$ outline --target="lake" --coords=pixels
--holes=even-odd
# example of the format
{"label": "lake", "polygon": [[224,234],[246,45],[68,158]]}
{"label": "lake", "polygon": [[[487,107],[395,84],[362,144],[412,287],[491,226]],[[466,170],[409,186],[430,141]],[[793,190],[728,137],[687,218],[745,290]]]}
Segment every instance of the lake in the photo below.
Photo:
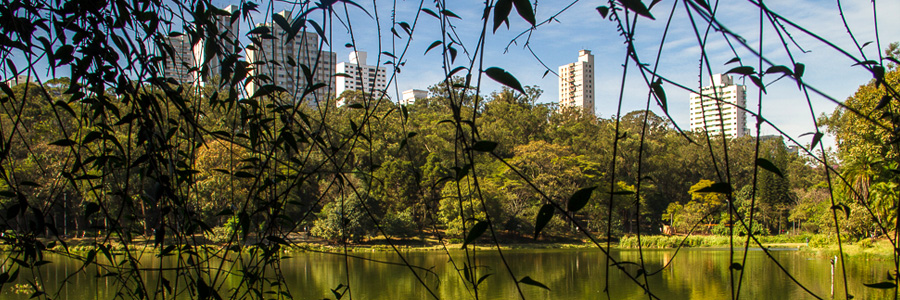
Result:
{"label": "lake", "polygon": [[[340,255],[310,252],[294,252],[282,260],[281,268],[267,270],[268,274],[282,273],[284,280],[280,284],[295,299],[336,299],[331,289],[350,283],[352,299],[429,299],[429,294],[406,266],[385,263],[397,263],[401,260],[393,252],[356,252],[354,257],[346,258]],[[505,250],[504,254],[517,278],[527,276],[548,286],[550,291],[529,285],[520,286],[527,299],[604,299],[606,280],[605,255],[599,250],[564,249],[560,250]],[[682,249],[675,257],[674,249],[646,250],[642,253],[648,270],[652,273],[671,261],[664,270],[647,278],[651,291],[661,299],[729,299],[730,295],[728,249]],[[60,282],[81,267],[82,262],[59,255],[47,255],[45,259],[52,262],[39,268],[45,290],[61,299],[113,299],[117,292],[130,297],[117,281],[117,276],[97,277],[108,272],[92,267],[71,277],[68,284],[60,286]],[[809,299],[813,298],[791,281],[761,250],[750,250],[748,255],[741,295],[742,299]],[[429,287],[443,299],[474,299],[474,291],[466,286],[444,251],[403,252],[411,264],[430,270],[417,272]],[[814,258],[793,250],[773,250],[772,254],[792,274],[819,297],[831,298],[830,259]],[[476,254],[479,277],[491,273],[478,288],[479,299],[519,299],[515,286],[496,251],[479,250]],[[881,290],[864,287],[863,283],[884,282],[891,263],[886,261],[847,260],[850,293],[857,299],[893,299],[894,289]],[[611,268],[609,287],[612,299],[648,299],[643,290],[616,268]],[[229,290],[242,286],[242,275],[230,275],[219,281],[223,297],[232,295]],[[171,257],[161,260],[148,254],[140,260],[142,267],[175,267],[177,262]],[[26,290],[16,290],[12,284],[5,284],[0,294],[1,299],[29,299],[30,293]],[[128,276],[140,275],[151,290],[163,288],[158,279],[158,271],[142,271]],[[613,257],[621,261],[640,262],[640,253],[635,250],[613,250]],[[841,265],[837,265],[835,294],[842,295]],[[454,261],[462,268],[465,257],[464,251],[450,251]],[[22,284],[33,275],[24,269],[16,283]],[[183,290],[187,282],[171,282],[172,290]],[[636,265],[624,264],[624,268],[633,274],[640,268]],[[170,279],[175,277],[173,270],[167,270],[162,275]],[[221,260],[212,260],[209,265],[216,270]],[[228,269],[233,263],[225,263],[222,269]],[[273,283],[260,283],[268,289]],[[160,294],[150,299],[164,299]],[[739,262],[741,252],[735,252]],[[184,294],[181,298],[192,298]]]}

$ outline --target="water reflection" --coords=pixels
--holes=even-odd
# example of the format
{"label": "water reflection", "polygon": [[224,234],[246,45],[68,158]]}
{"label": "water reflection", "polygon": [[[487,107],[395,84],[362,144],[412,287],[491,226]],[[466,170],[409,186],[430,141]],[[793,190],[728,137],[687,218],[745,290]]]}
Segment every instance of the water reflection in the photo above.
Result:
{"label": "water reflection", "polygon": [[[283,261],[280,268],[266,271],[273,278],[279,272],[283,274],[284,282],[261,285],[275,290],[280,286],[296,299],[334,299],[331,289],[349,282],[353,299],[430,299],[428,291],[406,266],[381,263],[401,261],[396,254],[381,252],[354,253],[361,258],[345,258],[339,255],[319,253],[294,253]],[[549,286],[550,291],[526,285],[521,288],[528,299],[605,299],[606,258],[599,250],[509,250],[504,252],[514,274],[519,278],[528,276]],[[671,263],[667,268],[649,277],[647,284],[655,295],[663,299],[728,299],[731,293],[730,252],[726,249],[687,249],[674,256],[673,250],[644,250],[643,257],[647,271],[652,273]],[[68,284],[59,284],[82,266],[81,262],[56,255],[47,255],[51,263],[40,268],[44,289],[56,299],[110,299],[123,290],[116,276],[97,277],[107,272],[92,266],[70,278]],[[748,252],[746,268],[741,288],[741,297],[747,299],[813,298],[795,284],[760,250]],[[475,291],[469,289],[444,252],[408,252],[403,254],[411,264],[428,269],[415,271],[424,283],[443,299],[473,299]],[[794,251],[771,251],[783,267],[818,296],[830,298],[830,263],[828,259],[810,258]],[[507,270],[496,252],[478,251],[475,265],[480,276],[491,274],[478,288],[479,299],[518,299],[518,293]],[[858,299],[893,299],[894,290],[877,290],[864,287],[862,283],[883,282],[890,266],[890,262],[849,260],[847,267],[851,294]],[[644,291],[618,269],[611,268],[609,287],[611,299],[647,299]],[[146,271],[140,273],[150,292],[166,290],[158,279],[160,275],[170,279],[175,278],[175,271]],[[225,296],[243,288],[241,275],[232,275],[220,281],[219,291]],[[617,261],[640,262],[640,252],[631,250],[616,250],[611,253]],[[141,259],[141,266],[175,266],[174,258],[163,260],[148,255]],[[31,293],[18,293],[8,283],[0,293],[1,299],[28,299]],[[460,268],[464,260],[464,252],[456,251],[450,253]],[[176,291],[192,285],[188,281],[170,283]],[[637,274],[640,266],[623,263],[626,272]],[[24,270],[16,283],[25,283],[24,279],[33,276]],[[226,263],[224,267],[239,271],[241,267]],[[735,252],[735,259],[739,262],[743,253]],[[163,299],[163,293],[150,298]],[[842,287],[838,286],[834,292],[842,293]],[[211,261],[211,266],[217,266],[219,261]]]}

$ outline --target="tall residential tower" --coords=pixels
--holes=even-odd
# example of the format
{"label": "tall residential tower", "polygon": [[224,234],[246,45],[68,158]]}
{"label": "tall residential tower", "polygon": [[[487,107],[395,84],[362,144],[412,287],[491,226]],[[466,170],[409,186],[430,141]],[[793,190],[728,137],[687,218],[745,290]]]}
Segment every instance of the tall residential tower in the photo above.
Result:
{"label": "tall residential tower", "polygon": [[345,76],[338,76],[336,79],[336,95],[339,97],[344,91],[351,90],[362,91],[367,94],[372,94],[376,97],[379,97],[386,92],[387,84],[387,71],[385,67],[371,65],[367,65],[367,53],[362,51],[352,51],[349,56],[349,62],[342,62],[337,64],[336,68],[336,72],[346,74]]}
{"label": "tall residential tower", "polygon": [[594,115],[594,90],[594,57],[589,50],[580,50],[578,60],[579,61],[558,67],[559,79],[559,109],[561,110],[566,107],[580,107]]}
{"label": "tall residential tower", "polygon": [[716,73],[712,78],[712,85],[701,88],[701,94],[691,93],[690,98],[690,125],[692,131],[706,131],[711,135],[719,135],[723,134],[727,137],[739,137],[750,134],[746,124],[746,113],[742,110],[746,105],[746,86],[734,84],[731,76]]}
{"label": "tall residential tower", "polygon": [[[221,75],[221,63],[227,55],[234,53],[234,46],[237,40],[239,24],[229,16],[218,15],[215,21],[215,29],[209,28],[209,34],[217,36],[218,40],[208,40],[204,38],[193,45],[189,35],[181,35],[166,37],[165,42],[171,49],[161,49],[167,56],[162,64],[164,77],[171,78],[180,83],[188,83],[193,84],[207,81]],[[206,54],[207,43],[215,43],[219,48],[219,54]],[[230,5],[224,8],[225,12],[233,13],[239,10],[236,6]]]}
{"label": "tall residential tower", "polygon": [[[257,27],[265,26],[270,32],[252,36],[253,47],[247,47],[247,62],[254,66],[250,74],[257,76],[247,87],[248,92],[251,96],[259,87],[270,84],[274,84],[284,88],[295,98],[301,96],[308,85],[309,80],[313,85],[323,83],[327,86],[315,90],[314,95],[321,101],[334,93],[334,66],[336,59],[335,52],[321,51],[318,34],[299,31],[294,37],[290,37],[286,31],[274,23],[257,24]],[[287,20],[291,20],[290,12],[284,11],[277,13]],[[307,79],[304,71],[303,66],[308,68],[312,78]]]}

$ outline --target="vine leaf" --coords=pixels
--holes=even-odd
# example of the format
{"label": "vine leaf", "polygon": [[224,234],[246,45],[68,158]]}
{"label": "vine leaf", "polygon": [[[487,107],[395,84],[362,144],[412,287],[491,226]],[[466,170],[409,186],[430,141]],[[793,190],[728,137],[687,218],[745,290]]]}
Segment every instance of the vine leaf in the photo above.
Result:
{"label": "vine leaf", "polygon": [[549,204],[544,204],[540,209],[536,217],[534,238],[537,239],[540,233],[544,228],[551,220],[554,214],[554,209],[553,205]]}
{"label": "vine leaf", "polygon": [[431,50],[436,47],[442,44],[442,41],[438,40],[437,40],[431,44],[426,50],[424,53],[425,54],[426,54]]}
{"label": "vine leaf", "polygon": [[498,143],[490,141],[477,141],[472,147],[473,150],[481,152],[490,152],[494,150],[498,145]]}
{"label": "vine leaf", "polygon": [[535,16],[530,0],[514,0],[513,4],[514,4],[519,15],[530,24],[534,27],[536,23]]}
{"label": "vine leaf", "polygon": [[494,18],[493,20],[494,24],[493,31],[495,34],[497,30],[505,21],[508,29],[509,24],[508,21],[508,16],[511,11],[512,5],[512,0],[498,0],[494,7]]}
{"label": "vine leaf", "polygon": [[890,95],[884,95],[876,106],[875,109],[876,110],[882,109],[883,108],[889,103],[892,98]]}
{"label": "vine leaf", "polygon": [[646,5],[642,1],[638,0],[620,0],[619,2],[627,9],[632,11],[640,15],[648,18],[652,20],[656,20],[655,19],[650,12]]}
{"label": "vine leaf", "polygon": [[813,138],[811,144],[810,149],[817,147],[816,146],[820,141],[823,136],[823,133],[819,132],[816,132],[813,136]]}
{"label": "vine leaf", "polygon": [[726,74],[738,74],[743,75],[745,76],[754,74],[754,68],[750,66],[740,66],[732,69],[726,72]]}
{"label": "vine leaf", "polygon": [[864,285],[871,288],[882,289],[888,289],[895,288],[897,287],[895,283],[887,281],[883,282],[875,283],[864,283]]}
{"label": "vine leaf", "polygon": [[851,213],[851,208],[845,204],[841,203],[840,203],[832,206],[830,209],[835,210],[840,210],[844,212],[845,213],[845,217],[849,218],[849,217]]}
{"label": "vine leaf", "polygon": [[519,283],[530,285],[538,287],[545,289],[549,291],[551,289],[545,285],[544,284],[533,279],[528,276],[526,276],[519,280]]}
{"label": "vine leaf", "polygon": [[668,109],[666,95],[664,90],[662,86],[662,81],[661,79],[657,79],[656,81],[651,84],[652,91],[656,96],[659,100],[664,112],[668,112],[667,107]]}
{"label": "vine leaf", "polygon": [[489,223],[486,221],[478,221],[469,231],[462,246],[463,250],[469,244],[480,237],[488,229]]}
{"label": "vine leaf", "polygon": [[700,189],[695,192],[702,193],[713,193],[728,194],[732,192],[733,190],[730,184],[725,182],[717,182],[705,187]]}
{"label": "vine leaf", "polygon": [[521,93],[525,94],[524,90],[519,82],[513,75],[501,68],[495,67],[491,67],[484,71],[488,77]]}
{"label": "vine leaf", "polygon": [[776,166],[770,161],[766,159],[762,158],[758,158],[756,161],[756,165],[764,169],[774,173],[780,177],[784,178],[784,176],[780,169]]}
{"label": "vine leaf", "polygon": [[567,207],[567,210],[571,212],[575,212],[581,209],[586,205],[589,200],[591,196],[593,191],[598,187],[594,186],[592,187],[584,188],[577,191],[570,197]]}
{"label": "vine leaf", "polygon": [[100,211],[100,207],[97,203],[89,202],[85,205],[85,218],[87,219],[93,214],[99,211]]}
{"label": "vine leaf", "polygon": [[595,9],[600,13],[601,17],[605,19],[607,16],[609,11],[609,7],[605,6],[599,6]]}

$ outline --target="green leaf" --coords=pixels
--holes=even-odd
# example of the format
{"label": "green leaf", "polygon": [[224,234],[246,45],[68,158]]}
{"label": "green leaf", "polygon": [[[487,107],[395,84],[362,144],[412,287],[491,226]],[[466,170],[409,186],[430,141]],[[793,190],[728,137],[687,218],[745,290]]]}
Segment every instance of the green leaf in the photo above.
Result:
{"label": "green leaf", "polygon": [[872,283],[864,283],[864,285],[871,288],[882,289],[887,289],[896,288],[896,284],[892,282],[884,281],[886,282]]}
{"label": "green leaf", "polygon": [[735,57],[733,58],[724,64],[725,65],[732,64],[730,63],[740,62],[740,58],[739,57]]}
{"label": "green leaf", "polygon": [[890,95],[884,95],[874,109],[877,110],[884,108],[889,103],[892,98]]}
{"label": "green leaf", "polygon": [[543,229],[551,220],[554,214],[554,206],[550,204],[544,204],[540,209],[536,217],[534,238],[537,239],[540,233]]}
{"label": "green leaf", "polygon": [[496,67],[492,67],[485,70],[486,75],[492,79],[515,90],[521,92],[519,93],[525,94],[524,90],[519,82],[513,75],[501,68]]}
{"label": "green leaf", "polygon": [[484,275],[480,278],[477,281],[475,285],[479,285],[486,279],[490,276],[494,274],[493,273],[489,273],[489,274]]}
{"label": "green leaf", "polygon": [[535,16],[531,2],[528,0],[513,0],[513,2],[519,15],[530,24],[534,27],[536,23]]}
{"label": "green leaf", "polygon": [[726,72],[726,74],[738,74],[743,75],[745,76],[754,74],[754,68],[750,66],[740,66],[732,69]]}
{"label": "green leaf", "polygon": [[656,20],[655,19],[650,12],[646,5],[645,5],[639,0],[618,0],[625,8],[634,12],[640,15],[648,18],[652,20]]}
{"label": "green leaf", "polygon": [[626,191],[617,191],[609,193],[612,195],[632,195],[636,193],[634,191],[630,191],[624,190]]}
{"label": "green leaf", "polygon": [[451,11],[446,9],[442,10],[441,9],[440,13],[448,17],[457,18],[457,19],[461,19],[461,17],[460,17]]}
{"label": "green leaf", "polygon": [[765,95],[766,91],[765,86],[761,79],[758,77],[754,75],[753,75],[751,76],[750,77],[751,80]]}
{"label": "green leaf", "polygon": [[584,188],[577,191],[571,196],[568,202],[567,210],[571,212],[575,212],[581,209],[586,205],[589,200],[591,196],[593,191],[598,187],[594,186],[592,187]]}
{"label": "green leaf", "polygon": [[272,18],[275,24],[279,25],[283,31],[289,32],[291,28],[291,27],[287,20],[280,14],[272,14]]}
{"label": "green leaf", "polygon": [[810,148],[811,149],[815,148],[816,146],[820,141],[823,136],[823,133],[819,132],[816,132],[813,136],[813,137]]}
{"label": "green leaf", "polygon": [[488,229],[489,223],[486,221],[478,221],[469,231],[463,243],[462,248],[466,248],[467,245],[471,243],[477,239]]}
{"label": "green leaf", "polygon": [[764,158],[758,158],[756,161],[756,165],[764,169],[774,173],[780,177],[784,178],[784,176],[780,169],[776,166],[770,161]]}
{"label": "green leaf", "polygon": [[667,101],[665,92],[663,88],[662,87],[662,82],[661,78],[651,84],[652,93],[653,92],[659,100],[664,112],[667,112]]}
{"label": "green leaf", "polygon": [[795,63],[793,73],[796,79],[797,78],[798,79],[802,77],[804,73],[805,69],[805,65],[801,63]]}
{"label": "green leaf", "polygon": [[600,13],[601,17],[605,19],[607,16],[609,11],[609,7],[605,6],[599,6],[595,9]]}
{"label": "green leaf", "polygon": [[530,285],[538,287],[545,289],[549,291],[551,289],[550,288],[540,282],[537,281],[532,279],[528,276],[526,276],[519,280],[519,283]]}
{"label": "green leaf", "polygon": [[78,144],[74,141],[70,139],[62,139],[60,140],[59,140],[49,143],[49,145],[62,146],[70,146]]}
{"label": "green leaf", "polygon": [[735,270],[739,271],[743,269],[743,266],[739,263],[732,263],[729,268],[733,270]]}
{"label": "green leaf", "polygon": [[438,40],[437,40],[431,44],[426,50],[424,53],[425,54],[434,48],[442,44],[442,41]]}
{"label": "green leaf", "polygon": [[481,152],[490,152],[494,150],[498,145],[498,143],[490,141],[477,141],[472,147],[473,150]]}
{"label": "green leaf", "polygon": [[85,206],[85,218],[88,218],[93,214],[97,212],[101,209],[99,205],[97,203],[91,202],[87,202]]}
{"label": "green leaf", "polygon": [[365,107],[360,103],[354,103],[349,105],[346,107],[353,109],[361,109]]}
{"label": "green leaf", "polygon": [[727,194],[732,193],[733,189],[732,189],[731,185],[725,182],[719,182],[711,184],[710,186],[708,186],[700,189],[695,192],[702,193],[714,193]]}
{"label": "green leaf", "polygon": [[267,236],[266,239],[270,241],[274,242],[278,244],[285,245],[290,245],[290,243],[286,240],[283,238],[276,236]]}
{"label": "green leaf", "polygon": [[776,65],[778,66],[773,66],[769,68],[765,71],[766,74],[779,73],[783,73],[784,75],[791,76],[793,75],[793,73],[790,69],[785,66],[781,65]]}
{"label": "green leaf", "polygon": [[845,217],[848,218],[850,217],[851,212],[851,208],[845,204],[841,203],[834,205],[830,208],[833,210],[837,209],[841,210],[845,213]]}
{"label": "green leaf", "polygon": [[438,19],[440,19],[440,17],[433,11],[427,8],[424,8],[420,10]]}

